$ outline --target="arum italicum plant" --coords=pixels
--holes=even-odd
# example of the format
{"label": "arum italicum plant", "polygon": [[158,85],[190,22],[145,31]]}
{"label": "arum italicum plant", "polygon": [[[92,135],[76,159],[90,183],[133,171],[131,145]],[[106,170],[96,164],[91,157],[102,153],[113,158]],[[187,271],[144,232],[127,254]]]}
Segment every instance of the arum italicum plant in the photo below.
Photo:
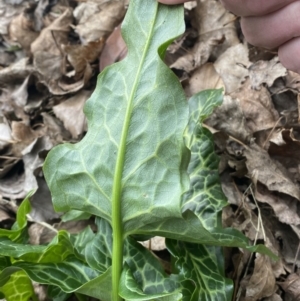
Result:
{"label": "arum italicum plant", "polygon": [[[88,228],[76,236],[61,230],[48,246],[34,246],[26,244],[26,214],[31,211],[28,199],[23,202],[18,212],[17,221],[12,230],[1,230],[0,250],[1,260],[0,290],[8,301],[36,300],[30,280],[49,285],[48,294],[54,300],[65,300],[74,292],[80,301],[89,296],[105,301],[136,300],[184,301],[203,300],[231,300],[233,283],[224,276],[222,246],[235,246],[272,255],[264,246],[248,246],[246,237],[233,229],[221,227],[221,212],[226,203],[218,178],[218,159],[215,153],[210,132],[202,126],[202,122],[222,100],[222,90],[205,91],[193,97],[187,102],[183,91],[176,77],[161,60],[169,44],[184,31],[183,6],[169,7],[159,4],[154,0],[132,0],[122,27],[122,33],[128,47],[128,55],[126,59],[104,70],[99,76],[96,89],[84,108],[88,123],[88,132],[82,141],[76,144],[63,144],[50,151],[44,166],[44,174],[51,191],[55,210],[70,214],[96,215],[97,233]],[[166,245],[175,263],[171,275],[166,274],[158,258],[136,241],[155,235],[166,237]]]}

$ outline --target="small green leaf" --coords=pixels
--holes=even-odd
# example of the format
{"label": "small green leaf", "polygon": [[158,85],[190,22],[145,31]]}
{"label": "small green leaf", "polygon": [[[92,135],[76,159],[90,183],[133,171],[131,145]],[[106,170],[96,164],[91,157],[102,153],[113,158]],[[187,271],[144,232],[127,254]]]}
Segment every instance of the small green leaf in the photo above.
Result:
{"label": "small green leaf", "polygon": [[34,292],[31,281],[28,277],[25,272],[21,271],[18,271],[10,276],[9,281],[7,281],[4,285],[0,287],[0,291],[4,294],[6,301],[26,301],[31,300],[38,301],[38,300]]}
{"label": "small green leaf", "polygon": [[19,207],[17,213],[16,221],[13,225],[11,229],[11,230],[4,229],[0,229],[0,237],[5,237],[13,241],[15,241],[24,242],[24,239],[28,238],[27,237],[26,226],[27,228],[27,219],[26,215],[31,212],[31,207],[29,199],[33,194],[35,192],[32,192],[28,194]]}
{"label": "small green leaf", "polygon": [[49,263],[47,262],[54,263],[61,262],[70,255],[74,253],[73,247],[70,241],[68,233],[64,231],[60,231],[56,237],[52,241],[48,246],[32,245],[21,244],[13,242],[6,238],[0,238],[0,256],[9,256],[20,259],[24,261],[30,262]]}

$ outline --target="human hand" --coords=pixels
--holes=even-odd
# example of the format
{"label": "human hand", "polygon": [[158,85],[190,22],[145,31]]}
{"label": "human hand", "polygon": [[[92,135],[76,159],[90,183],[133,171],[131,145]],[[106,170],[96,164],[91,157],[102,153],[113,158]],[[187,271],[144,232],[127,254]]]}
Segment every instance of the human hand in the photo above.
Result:
{"label": "human hand", "polygon": [[300,22],[299,18],[300,8],[300,2],[295,0],[221,0],[225,7],[236,15],[241,16],[241,25],[243,33],[246,39],[250,44],[268,49],[278,49],[279,58],[282,64],[288,69],[300,73]]}
{"label": "human hand", "polygon": [[[278,49],[279,58],[282,64],[288,69],[300,73],[300,20],[299,16],[300,12],[300,1],[294,0],[220,0],[228,10],[241,17],[241,25],[243,33],[246,39],[250,44],[268,49]],[[161,2],[167,4],[177,4],[187,2],[183,0],[158,0]]]}

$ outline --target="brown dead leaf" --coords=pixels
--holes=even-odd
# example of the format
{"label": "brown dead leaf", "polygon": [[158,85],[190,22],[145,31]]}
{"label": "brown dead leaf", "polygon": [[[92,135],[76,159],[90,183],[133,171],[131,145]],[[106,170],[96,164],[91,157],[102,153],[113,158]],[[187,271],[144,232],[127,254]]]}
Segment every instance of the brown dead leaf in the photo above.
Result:
{"label": "brown dead leaf", "polygon": [[234,25],[235,16],[226,10],[223,5],[219,1],[213,0],[202,0],[197,2],[197,6],[193,9],[192,14],[192,21],[193,27],[197,29],[199,33],[199,41],[205,41],[209,36],[214,35],[219,32],[224,36],[225,40],[222,46],[223,49],[220,49],[220,53],[226,49],[230,47],[239,43],[239,38],[238,40],[235,24]]}
{"label": "brown dead leaf", "polygon": [[63,125],[61,121],[56,118],[45,112],[44,112],[40,114],[43,118],[43,123],[45,127],[45,130],[47,134],[50,138],[52,143],[54,146],[65,141],[66,141],[70,140],[70,136],[69,132],[67,132]]}
{"label": "brown dead leaf", "polygon": [[255,190],[255,195],[256,199],[260,202],[269,204],[271,206],[280,222],[285,223],[289,225],[300,225],[300,218],[298,212],[299,202],[295,199],[287,195],[282,194],[278,194],[272,193],[262,185],[257,185],[257,188]]}
{"label": "brown dead leaf", "polygon": [[281,129],[277,131],[276,130],[270,138],[269,148],[268,150],[271,156],[282,164],[288,171],[296,183],[296,181],[300,182],[300,159],[299,155],[300,139],[298,130],[293,131],[293,129],[287,130],[289,129]]}
{"label": "brown dead leaf", "polygon": [[32,196],[30,201],[32,209],[30,213],[30,217],[35,221],[39,222],[43,222],[58,218],[62,215],[56,212],[55,213],[53,206],[50,191],[45,181],[42,177],[37,176],[36,178],[37,182],[37,186],[38,188],[34,195]]}
{"label": "brown dead leaf", "polygon": [[285,84],[287,89],[290,89],[299,93],[300,91],[300,75],[297,73],[293,72],[289,70],[288,71],[285,78]]}
{"label": "brown dead leaf", "polygon": [[58,87],[58,81],[62,76],[62,69],[63,55],[61,45],[68,44],[68,35],[73,18],[72,12],[72,8],[66,8],[62,15],[55,20],[52,24],[42,30],[39,36],[31,45],[31,51],[33,55],[34,61],[34,65],[36,69],[39,73],[41,82],[48,86],[52,85],[52,91],[54,90],[53,87]]}
{"label": "brown dead leaf", "polygon": [[5,147],[9,145],[12,141],[11,129],[7,123],[7,122],[3,123],[0,123],[0,150],[1,150]]}
{"label": "brown dead leaf", "polygon": [[97,41],[91,42],[85,45],[62,45],[62,49],[66,56],[67,62],[71,64],[74,69],[75,73],[75,80],[80,79],[83,75],[87,67],[87,64],[90,64],[97,60],[101,52],[104,45],[103,38]]}
{"label": "brown dead leaf", "polygon": [[18,61],[10,66],[1,70],[0,71],[0,88],[3,87],[5,88],[3,89],[7,89],[8,85],[13,85],[13,87],[16,82],[23,81],[29,75],[34,73],[34,69],[32,65],[30,65],[29,60],[29,58],[23,58]]}
{"label": "brown dead leaf", "polygon": [[273,129],[278,123],[280,117],[272,102],[271,95],[265,87],[261,87],[260,90],[254,90],[251,86],[250,80],[248,78],[243,84],[240,89],[232,93],[230,96],[239,100],[239,104],[243,112],[248,127],[251,131],[253,133],[268,129]]}
{"label": "brown dead leaf", "polygon": [[217,72],[216,71],[213,64],[211,63],[207,63],[205,64],[199,68],[195,69],[188,80],[184,81],[183,84],[185,91],[187,97],[190,97],[195,94],[203,90],[210,89],[215,89],[224,88],[224,84],[221,78]]}
{"label": "brown dead leaf", "polygon": [[161,251],[166,249],[165,240],[165,238],[163,237],[155,236],[149,240],[140,242],[142,245],[148,249],[155,251]]}
{"label": "brown dead leaf", "polygon": [[44,26],[45,25],[44,18],[47,12],[49,12],[53,6],[54,6],[57,4],[58,0],[41,0],[43,1],[38,1],[37,5],[34,10],[33,15],[34,27],[35,31],[41,31],[41,30]]}
{"label": "brown dead leaf", "polygon": [[11,196],[5,196],[15,198],[13,199],[20,198],[24,198],[29,192],[38,188],[37,178],[36,177],[38,173],[41,169],[44,159],[40,156],[42,152],[49,151],[53,145],[48,137],[45,136],[40,138],[36,139],[26,148],[22,152],[23,157],[22,157],[24,164],[24,177],[22,177],[22,188],[17,195]]}
{"label": "brown dead leaf", "polygon": [[283,289],[286,293],[288,295],[290,295],[291,299],[289,300],[300,301],[300,276],[295,273],[292,274],[290,274],[284,282],[279,282],[279,284]]}
{"label": "brown dead leaf", "polygon": [[257,253],[255,261],[254,271],[249,281],[246,286],[246,296],[245,301],[253,301],[258,300],[262,298],[272,296],[277,289],[276,284],[276,280],[273,273],[272,269],[271,260],[268,256],[261,254]]}
{"label": "brown dead leaf", "polygon": [[278,162],[270,158],[269,154],[255,143],[251,143],[250,147],[246,147],[244,151],[244,155],[247,159],[246,164],[248,172],[249,177],[253,179],[258,181],[263,184],[271,191],[276,191],[285,194],[289,195],[299,200],[300,200],[300,189],[291,179],[289,174],[285,168]]}
{"label": "brown dead leaf", "polygon": [[100,57],[100,71],[102,71],[105,67],[122,60],[127,54],[127,47],[121,35],[121,27],[119,24],[119,26],[115,28],[111,35],[107,39],[104,47]]}
{"label": "brown dead leaf", "polygon": [[247,67],[249,66],[250,62],[248,58],[248,47],[240,43],[229,48],[223,53],[219,56],[214,64],[216,70],[221,77],[225,85],[225,93],[229,94],[235,91],[240,88],[242,82],[244,82],[245,78],[249,73]]}
{"label": "brown dead leaf", "polygon": [[208,40],[204,42],[200,42],[196,43],[192,50],[188,52],[183,56],[179,57],[170,67],[174,69],[183,70],[188,73],[192,72],[192,71],[201,66],[207,62],[214,48],[222,43],[224,39],[220,32],[219,35],[209,37],[209,39]]}
{"label": "brown dead leaf", "polygon": [[52,54],[57,56],[61,56],[61,52],[60,48],[59,48],[61,44],[68,44],[68,38],[67,36],[70,30],[70,25],[72,24],[73,16],[72,14],[73,12],[71,8],[65,8],[65,11],[51,24],[46,28],[42,30],[37,40],[34,41],[31,46],[31,51],[34,55],[39,52],[48,52]]}
{"label": "brown dead leaf", "polygon": [[123,18],[125,13],[124,1],[117,1],[115,0],[102,3],[92,2],[94,1],[89,1],[82,3],[75,9],[74,14],[78,25],[76,25],[75,30],[79,35],[82,43],[84,45],[90,42],[96,41],[108,36],[113,30],[117,25],[119,25]]}
{"label": "brown dead leaf", "polygon": [[282,301],[282,298],[277,294],[273,294],[272,296],[265,298],[264,297],[264,301]]}
{"label": "brown dead leaf", "polygon": [[86,101],[91,95],[91,91],[82,90],[75,95],[69,98],[60,104],[52,108],[55,114],[63,123],[65,128],[71,133],[73,138],[78,138],[87,128],[86,120],[85,116],[83,112],[83,107]]}
{"label": "brown dead leaf", "polygon": [[28,53],[29,53],[32,42],[39,36],[39,33],[34,30],[34,25],[33,20],[31,20],[29,15],[25,12],[23,12],[23,13],[15,17],[11,22],[9,26],[9,35],[10,39],[14,42],[18,42],[23,49]]}
{"label": "brown dead leaf", "polygon": [[261,85],[265,84],[269,87],[271,87],[277,78],[286,76],[287,72],[286,68],[283,67],[279,61],[278,57],[274,57],[272,60],[268,61],[259,61],[249,66],[249,75],[251,83],[253,89],[260,89]]}
{"label": "brown dead leaf", "polygon": [[238,99],[233,98],[229,95],[225,95],[221,106],[216,108],[211,116],[207,120],[206,118],[205,124],[206,124],[213,128],[226,133],[226,134],[231,136],[241,141],[242,142],[246,143],[250,140],[251,136],[251,132],[248,127],[240,105]]}
{"label": "brown dead leaf", "polygon": [[219,1],[211,0],[204,0],[202,1],[198,1],[197,5],[191,12],[191,21],[193,26],[198,32],[198,38],[193,48],[171,65],[171,68],[183,70],[189,73],[190,72],[206,63],[211,56],[216,58],[228,48],[239,43],[235,27],[233,21],[235,17],[231,13],[227,12],[223,6]]}
{"label": "brown dead leaf", "polygon": [[1,0],[0,3],[0,34],[3,35],[7,35],[8,33],[8,26],[12,19],[22,13],[22,12],[27,5],[27,1],[20,0],[18,1],[13,1]]}

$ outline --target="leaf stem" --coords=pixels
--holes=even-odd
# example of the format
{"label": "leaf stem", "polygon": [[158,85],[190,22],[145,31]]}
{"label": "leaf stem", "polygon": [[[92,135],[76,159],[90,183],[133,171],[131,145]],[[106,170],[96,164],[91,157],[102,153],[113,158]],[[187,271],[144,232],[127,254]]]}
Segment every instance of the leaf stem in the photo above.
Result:
{"label": "leaf stem", "polygon": [[[127,140],[135,95],[141,74],[143,65],[150,45],[151,40],[149,37],[144,47],[140,62],[130,94],[127,101],[127,107],[120,142],[116,163],[116,167],[114,177],[112,196],[112,221],[113,239],[112,262],[112,301],[120,301],[124,300],[119,295],[119,286],[123,265],[123,246],[124,242],[122,218],[122,206],[121,202],[122,196],[122,180],[123,170],[125,163],[125,157],[127,144]],[[157,16],[158,3],[156,3],[156,8],[151,29],[149,35],[151,38],[154,28],[155,20]]]}

